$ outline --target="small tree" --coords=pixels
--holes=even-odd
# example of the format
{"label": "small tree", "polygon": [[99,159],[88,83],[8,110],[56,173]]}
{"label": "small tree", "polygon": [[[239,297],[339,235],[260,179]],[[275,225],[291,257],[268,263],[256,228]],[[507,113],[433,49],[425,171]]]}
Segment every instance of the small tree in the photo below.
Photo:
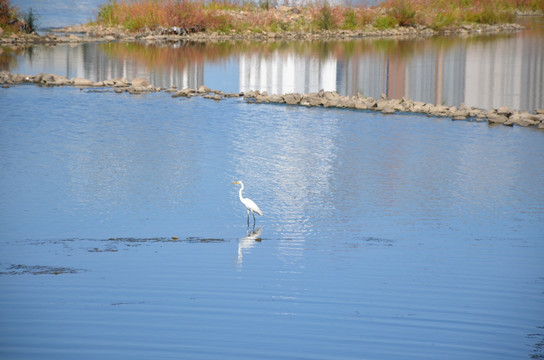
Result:
{"label": "small tree", "polygon": [[29,33],[33,33],[37,30],[38,22],[38,15],[34,12],[32,8],[30,8],[24,13],[23,18],[26,23],[25,32]]}

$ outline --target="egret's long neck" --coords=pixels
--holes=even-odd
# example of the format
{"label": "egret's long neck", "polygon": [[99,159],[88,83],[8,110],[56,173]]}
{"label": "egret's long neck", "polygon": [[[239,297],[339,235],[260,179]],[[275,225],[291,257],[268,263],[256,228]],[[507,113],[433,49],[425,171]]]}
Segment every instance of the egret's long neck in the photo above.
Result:
{"label": "egret's long neck", "polygon": [[242,196],[242,192],[244,188],[243,182],[242,184],[241,182],[241,187],[239,191],[239,197],[242,202],[243,197]]}

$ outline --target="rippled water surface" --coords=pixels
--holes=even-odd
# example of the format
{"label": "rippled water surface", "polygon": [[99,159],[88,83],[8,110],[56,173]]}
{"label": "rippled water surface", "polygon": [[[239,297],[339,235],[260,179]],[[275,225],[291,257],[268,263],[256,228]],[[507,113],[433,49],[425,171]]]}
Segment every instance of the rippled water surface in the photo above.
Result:
{"label": "rippled water surface", "polygon": [[[173,99],[166,93],[133,96],[66,88],[17,87],[1,89],[0,155],[2,170],[0,177],[0,357],[8,359],[148,358],[216,358],[393,359],[410,357],[420,359],[504,359],[541,357],[544,338],[544,191],[543,136],[539,130],[405,115],[385,116],[372,112],[248,104],[240,100]],[[249,230],[234,180],[244,180],[245,193],[265,212]]]}
{"label": "rippled water surface", "polygon": [[[172,99],[168,93],[133,95],[69,88],[18,86],[0,90],[0,359],[539,359],[544,357],[544,137],[540,130],[400,114],[386,116],[372,112],[245,103],[241,100]],[[117,77],[145,77],[158,86],[198,87],[203,84],[225,91],[264,90],[277,93],[334,90],[344,94],[403,96],[426,102],[533,110],[544,106],[542,66],[543,50],[541,17],[522,20],[530,26],[524,32],[498,36],[337,42],[176,44],[111,43],[0,48],[0,70],[31,74],[42,72],[101,80]],[[22,10],[32,6],[41,16],[41,28],[86,22],[101,1],[18,1]],[[238,199],[237,179],[245,182],[244,195],[254,200],[265,213],[248,229],[245,209]]]}

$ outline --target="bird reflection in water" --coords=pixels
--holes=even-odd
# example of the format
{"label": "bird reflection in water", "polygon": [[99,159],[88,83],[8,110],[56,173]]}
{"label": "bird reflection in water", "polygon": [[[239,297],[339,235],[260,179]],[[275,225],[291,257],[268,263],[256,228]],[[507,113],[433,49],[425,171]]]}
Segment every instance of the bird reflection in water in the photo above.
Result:
{"label": "bird reflection in water", "polygon": [[243,254],[254,246],[256,242],[261,242],[261,238],[262,228],[260,225],[257,229],[254,228],[250,230],[249,227],[247,231],[247,236],[238,240],[238,250],[237,265],[242,265],[243,259]]}

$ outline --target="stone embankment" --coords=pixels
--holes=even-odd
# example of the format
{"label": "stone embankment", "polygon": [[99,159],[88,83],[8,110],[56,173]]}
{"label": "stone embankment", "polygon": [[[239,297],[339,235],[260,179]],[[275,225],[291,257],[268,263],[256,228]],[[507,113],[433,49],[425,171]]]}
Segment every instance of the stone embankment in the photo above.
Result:
{"label": "stone embankment", "polygon": [[370,25],[360,30],[331,30],[311,32],[286,31],[282,32],[256,32],[252,31],[225,33],[206,31],[191,31],[177,27],[167,28],[160,27],[153,29],[147,29],[136,33],[127,31],[120,26],[106,27],[99,25],[77,25],[55,30],[55,32],[43,35],[33,34],[22,34],[0,35],[0,45],[19,45],[50,44],[96,42],[110,42],[114,41],[125,42],[162,42],[195,41],[201,42],[212,41],[269,41],[308,40],[345,40],[365,38],[402,38],[427,37],[440,34],[465,36],[477,34],[491,34],[515,32],[524,28],[518,24],[468,24],[438,31],[424,26],[397,27],[383,30],[377,29]]}
{"label": "stone embankment", "polygon": [[321,90],[316,93],[300,94],[296,93],[280,95],[273,94],[269,96],[266,92],[252,91],[241,93],[226,93],[222,91],[211,89],[203,85],[196,89],[184,89],[180,90],[175,87],[167,88],[155,87],[144,78],[136,78],[131,81],[120,78],[96,82],[78,77],[69,79],[64,76],[41,73],[37,75],[30,75],[14,74],[4,71],[0,75],[0,85],[5,88],[11,85],[24,84],[34,84],[44,86],[71,86],[96,90],[103,88],[110,88],[117,93],[127,92],[133,94],[166,91],[172,93],[172,98],[200,96],[204,98],[218,101],[228,98],[242,98],[249,103],[273,103],[311,107],[342,108],[380,112],[384,114],[407,113],[415,113],[424,114],[431,117],[442,117],[454,120],[466,120],[484,122],[509,126],[536,127],[544,130],[544,110],[538,108],[535,113],[513,110],[507,107],[485,110],[462,104],[458,107],[454,106],[437,105],[405,99],[389,99],[383,94],[378,100],[358,94],[354,96],[343,96],[335,92]]}
{"label": "stone embankment", "polygon": [[123,92],[136,93],[157,92],[162,90],[161,88],[152,86],[146,79],[140,78],[136,78],[131,81],[121,78],[112,79],[103,81],[95,82],[91,80],[78,77],[69,79],[65,76],[46,73],[41,73],[37,75],[32,75],[14,74],[4,71],[0,72],[0,85],[5,88],[11,85],[24,84],[33,84],[45,86],[72,86],[82,88],[98,88],[107,87],[112,88],[114,92],[121,93]]}
{"label": "stone embankment", "polygon": [[508,126],[514,125],[544,129],[544,110],[539,109],[534,114],[524,111],[512,110],[505,106],[496,109],[484,110],[462,104],[458,107],[454,106],[438,105],[415,101],[406,98],[398,99],[389,99],[383,94],[377,101],[371,97],[366,97],[360,94],[353,96],[341,96],[336,92],[322,91],[317,93],[301,94],[269,95],[265,92],[252,91],[244,93],[244,99],[250,102],[261,103],[283,103],[291,105],[300,105],[309,107],[316,106],[376,111],[384,114],[405,113],[419,113],[429,116],[450,118],[454,120],[465,120],[486,121],[491,124],[502,124]]}

